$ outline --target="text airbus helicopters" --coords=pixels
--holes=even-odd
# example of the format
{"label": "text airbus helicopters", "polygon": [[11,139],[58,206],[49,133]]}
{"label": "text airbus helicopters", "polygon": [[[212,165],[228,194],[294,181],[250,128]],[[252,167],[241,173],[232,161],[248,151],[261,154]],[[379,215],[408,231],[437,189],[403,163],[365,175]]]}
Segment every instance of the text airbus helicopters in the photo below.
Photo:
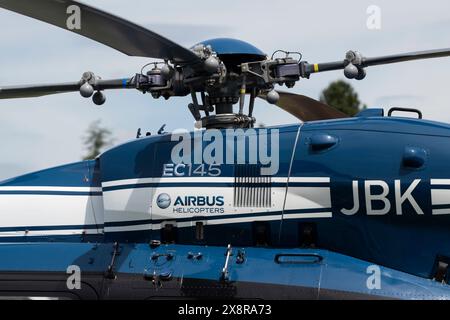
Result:
{"label": "text airbus helicopters", "polygon": [[[291,87],[300,79],[319,72],[342,69],[348,78],[363,79],[368,66],[420,59],[450,56],[450,49],[368,58],[350,50],[343,61],[314,64],[293,59],[288,53],[282,58],[268,57],[252,45],[235,39],[217,39],[205,41],[188,50],[157,34],[120,18],[75,1],[57,0],[0,0],[0,7],[70,30],[130,55],[161,59],[150,72],[123,79],[104,80],[87,71],[80,81],[60,84],[0,87],[0,99],[31,97],[75,91],[99,104],[105,103],[104,89],[136,89],[157,98],[192,95],[192,102],[188,107],[201,130],[186,134],[164,134],[136,139],[108,150],[94,160],[79,162],[24,175],[0,182],[0,297],[40,297],[100,299],[129,298],[144,299],[213,297],[299,299],[383,298],[422,299],[450,298],[448,266],[450,261],[450,174],[449,125],[422,120],[420,111],[412,109],[391,109],[387,117],[381,109],[367,109],[351,119],[329,106],[304,96],[274,91],[275,84]],[[303,123],[265,129],[254,129],[253,106],[256,98],[265,99],[299,118]],[[227,143],[215,148],[214,155],[231,156],[232,161],[205,161],[213,141],[227,141],[232,133],[232,149]],[[393,111],[416,111],[419,119],[391,117]],[[173,155],[181,140],[185,142],[180,162],[173,160]],[[234,161],[241,141],[247,148],[241,155],[244,161]],[[250,161],[252,150],[258,150],[257,161],[271,153],[266,162]],[[81,272],[79,284],[67,285],[74,272]],[[248,113],[244,112],[245,98],[249,98]]]}

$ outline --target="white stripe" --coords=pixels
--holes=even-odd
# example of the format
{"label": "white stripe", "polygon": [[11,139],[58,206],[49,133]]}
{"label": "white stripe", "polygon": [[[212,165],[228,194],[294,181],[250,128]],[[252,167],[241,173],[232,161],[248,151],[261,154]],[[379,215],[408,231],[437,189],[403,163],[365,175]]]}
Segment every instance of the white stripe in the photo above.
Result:
{"label": "white stripe", "polygon": [[[31,226],[54,225],[90,225],[102,223],[102,197],[59,195],[61,196],[47,195],[0,195],[0,227],[12,227],[25,224]],[[94,211],[99,211],[97,216]]]}
{"label": "white stripe", "polygon": [[0,237],[13,237],[34,236],[38,236],[61,235],[70,235],[93,234],[99,234],[99,232],[95,229],[89,229],[85,230],[79,229],[76,229],[72,230],[50,230],[28,231],[29,232],[21,231],[14,231],[0,232]]}
{"label": "white stripe", "polygon": [[111,222],[129,220],[143,220],[151,218],[153,194],[151,187],[146,187],[144,188],[131,188],[107,191],[103,193],[104,207],[104,213],[107,222]]}
{"label": "white stripe", "polygon": [[445,208],[443,209],[433,209],[432,211],[432,215],[445,215],[450,214],[450,208]]}
{"label": "white stripe", "polygon": [[262,221],[266,221],[281,220],[281,215],[275,215],[271,216],[256,216],[240,218],[216,219],[212,220],[208,220],[208,225],[226,224],[237,223],[245,222]]}
{"label": "white stripe", "polygon": [[441,205],[450,204],[450,189],[431,189],[431,199],[432,205]]}
{"label": "white stripe", "polygon": [[283,216],[283,219],[287,219],[310,218],[331,218],[332,216],[332,212],[320,212],[318,213],[309,213],[291,214],[287,214]]}
{"label": "white stripe", "polygon": [[141,231],[150,230],[152,229],[152,225],[150,224],[141,224],[143,225],[124,226],[106,227],[105,225],[104,229],[105,233],[110,232],[116,232],[135,231]]}
{"label": "white stripe", "polygon": [[196,222],[203,222],[205,225],[208,224],[207,220],[186,221],[180,222],[172,221],[168,220],[160,223],[156,223],[152,224],[152,230],[158,230],[162,229],[165,225],[170,224],[175,224],[177,228],[192,227],[194,226]]}
{"label": "white stripe", "polygon": [[[234,177],[159,177],[157,178],[151,178],[131,179],[117,180],[105,182],[102,182],[102,187],[109,187],[125,185],[130,185],[148,183],[215,183],[230,183],[234,182]],[[324,183],[330,183],[330,177],[292,177],[288,179],[292,182],[301,182]],[[271,180],[273,182],[286,182],[288,177],[272,177]]]}
{"label": "white stripe", "polygon": [[[185,222],[180,222],[175,225],[180,228],[186,227],[190,227],[194,225],[192,224],[198,221],[187,221]],[[156,225],[156,224],[152,226],[153,230],[157,230]],[[160,225],[161,228],[162,226],[162,224],[158,224]]]}
{"label": "white stripe", "polygon": [[450,179],[431,179],[430,182],[431,185],[450,185]]}
{"label": "white stripe", "polygon": [[316,209],[323,208],[323,209],[331,207],[331,196],[329,187],[289,187],[289,192],[288,192],[285,206],[285,210],[294,210],[300,208]]}
{"label": "white stripe", "polygon": [[328,177],[290,177],[289,180],[289,182],[298,182],[303,183],[301,182],[310,183],[328,183],[330,182],[330,178]]}
{"label": "white stripe", "polygon": [[0,191],[51,191],[72,192],[101,192],[103,188],[89,187],[60,187],[38,186],[16,186],[12,187],[6,186],[7,187],[4,186],[0,187]]}
{"label": "white stripe", "polygon": [[187,182],[185,183],[192,182],[210,182],[227,183],[234,182],[234,177],[214,177],[206,176],[204,177],[174,177],[166,178],[162,177],[158,178],[154,178],[155,182],[165,183],[176,182],[181,182],[179,183]]}
{"label": "white stripe", "polygon": [[271,177],[271,181],[275,183],[286,183],[287,181],[287,177]]}

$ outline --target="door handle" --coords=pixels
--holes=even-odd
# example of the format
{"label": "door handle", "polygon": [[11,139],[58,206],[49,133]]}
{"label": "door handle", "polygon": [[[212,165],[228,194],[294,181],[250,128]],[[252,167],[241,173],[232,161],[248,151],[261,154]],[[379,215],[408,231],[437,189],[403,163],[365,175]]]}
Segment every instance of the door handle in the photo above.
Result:
{"label": "door handle", "polygon": [[310,141],[311,149],[314,151],[322,151],[330,148],[337,144],[338,140],[336,137],[328,134],[316,134],[312,136],[311,135]]}

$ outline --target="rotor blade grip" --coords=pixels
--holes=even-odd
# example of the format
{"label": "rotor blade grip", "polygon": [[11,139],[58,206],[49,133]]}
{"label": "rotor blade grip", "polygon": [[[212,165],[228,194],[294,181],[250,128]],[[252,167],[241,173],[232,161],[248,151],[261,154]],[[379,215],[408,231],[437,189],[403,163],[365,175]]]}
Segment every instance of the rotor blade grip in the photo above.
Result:
{"label": "rotor blade grip", "polygon": [[339,70],[344,68],[345,66],[345,62],[343,61],[338,61],[334,62],[310,64],[306,62],[300,62],[301,77],[305,78],[309,78],[309,75],[313,73],[328,71]]}
{"label": "rotor blade grip", "polygon": [[124,89],[135,88],[135,86],[133,83],[131,78],[122,78],[124,79],[119,79],[101,80],[103,79],[98,80],[94,87],[97,90],[119,89]]}

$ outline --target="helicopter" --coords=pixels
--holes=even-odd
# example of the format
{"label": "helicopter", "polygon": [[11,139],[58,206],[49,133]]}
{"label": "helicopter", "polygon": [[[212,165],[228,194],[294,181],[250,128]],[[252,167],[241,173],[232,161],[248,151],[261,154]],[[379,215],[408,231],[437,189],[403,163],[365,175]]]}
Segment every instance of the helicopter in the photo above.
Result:
{"label": "helicopter", "polygon": [[[450,227],[450,147],[450,125],[422,119],[420,109],[392,107],[385,116],[383,109],[365,109],[352,118],[324,103],[302,95],[276,90],[276,85],[289,87],[318,73],[341,70],[348,79],[364,80],[367,67],[416,60],[450,56],[450,48],[367,58],[357,51],[348,51],[343,60],[311,64],[294,52],[276,52],[270,57],[251,44],[236,39],[220,38],[203,41],[188,49],[154,32],[101,10],[77,1],[61,0],[0,0],[0,7],[54,25],[104,44],[127,55],[156,59],[149,71],[118,79],[103,79],[89,71],[73,82],[0,87],[0,99],[35,98],[47,95],[75,92],[99,105],[106,103],[106,90],[133,89],[157,99],[191,96],[192,102],[184,109],[194,117],[196,130],[151,135],[134,139],[105,151],[96,158],[30,173],[0,182],[0,298],[23,297],[65,299],[173,299],[209,298],[254,299],[449,299]],[[291,125],[255,128],[254,108],[256,99],[262,99],[294,115],[300,122]],[[393,117],[394,112],[412,113],[417,117]]]}

